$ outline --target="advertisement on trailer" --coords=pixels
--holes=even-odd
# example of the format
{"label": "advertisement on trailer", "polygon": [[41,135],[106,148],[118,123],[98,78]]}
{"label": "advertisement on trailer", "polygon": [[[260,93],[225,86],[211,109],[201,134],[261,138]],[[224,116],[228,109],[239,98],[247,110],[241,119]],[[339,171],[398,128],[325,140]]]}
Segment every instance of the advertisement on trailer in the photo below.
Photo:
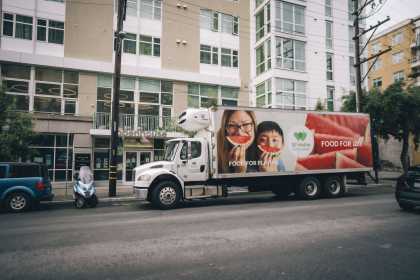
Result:
{"label": "advertisement on trailer", "polygon": [[260,111],[220,109],[215,112],[215,124],[217,128],[217,169],[220,174],[239,173],[280,172],[348,169],[364,169],[372,167],[372,151],[370,131],[370,121],[368,115],[358,114],[310,112],[298,112],[274,110],[270,111]]}

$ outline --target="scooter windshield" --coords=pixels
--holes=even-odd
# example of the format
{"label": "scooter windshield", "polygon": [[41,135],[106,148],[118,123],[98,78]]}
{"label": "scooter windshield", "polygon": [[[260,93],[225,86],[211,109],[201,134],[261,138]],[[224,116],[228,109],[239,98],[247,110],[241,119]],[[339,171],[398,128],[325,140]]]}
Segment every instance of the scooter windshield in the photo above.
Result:
{"label": "scooter windshield", "polygon": [[88,184],[92,182],[93,180],[93,176],[92,172],[88,166],[83,166],[80,168],[79,175],[79,180],[84,184]]}

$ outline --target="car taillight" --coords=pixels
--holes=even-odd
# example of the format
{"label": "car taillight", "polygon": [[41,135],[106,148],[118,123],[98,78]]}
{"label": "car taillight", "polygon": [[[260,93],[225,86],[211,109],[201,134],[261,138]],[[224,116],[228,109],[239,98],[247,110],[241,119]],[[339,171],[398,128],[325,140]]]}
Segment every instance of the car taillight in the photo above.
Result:
{"label": "car taillight", "polygon": [[44,190],[46,186],[45,185],[42,181],[38,181],[35,186],[35,187],[38,191],[42,191]]}

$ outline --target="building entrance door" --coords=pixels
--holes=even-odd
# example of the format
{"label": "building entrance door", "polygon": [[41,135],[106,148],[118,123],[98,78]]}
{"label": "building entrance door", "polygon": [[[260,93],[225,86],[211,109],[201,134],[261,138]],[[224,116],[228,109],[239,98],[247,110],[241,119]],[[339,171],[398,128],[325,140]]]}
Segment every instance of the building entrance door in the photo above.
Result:
{"label": "building entrance door", "polygon": [[124,181],[129,182],[133,182],[134,168],[140,165],[151,162],[153,153],[151,152],[153,151],[126,151],[124,154]]}

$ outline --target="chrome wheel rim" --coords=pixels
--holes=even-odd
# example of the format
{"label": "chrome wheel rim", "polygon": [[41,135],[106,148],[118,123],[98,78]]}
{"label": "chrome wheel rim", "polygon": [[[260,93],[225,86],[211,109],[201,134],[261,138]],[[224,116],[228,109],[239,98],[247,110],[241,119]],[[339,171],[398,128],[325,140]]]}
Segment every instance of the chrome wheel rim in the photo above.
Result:
{"label": "chrome wheel rim", "polygon": [[14,210],[21,210],[25,208],[27,202],[25,197],[21,195],[14,195],[10,201],[10,207]]}
{"label": "chrome wheel rim", "polygon": [[176,199],[176,192],[174,188],[172,187],[165,187],[163,188],[162,188],[159,195],[161,203],[165,205],[170,205],[174,203]]}
{"label": "chrome wheel rim", "polygon": [[337,195],[340,191],[341,190],[340,183],[338,181],[334,181],[328,186],[329,192],[333,195]]}
{"label": "chrome wheel rim", "polygon": [[305,189],[305,191],[308,196],[313,196],[317,193],[318,187],[315,183],[311,182],[311,183],[306,184]]}

